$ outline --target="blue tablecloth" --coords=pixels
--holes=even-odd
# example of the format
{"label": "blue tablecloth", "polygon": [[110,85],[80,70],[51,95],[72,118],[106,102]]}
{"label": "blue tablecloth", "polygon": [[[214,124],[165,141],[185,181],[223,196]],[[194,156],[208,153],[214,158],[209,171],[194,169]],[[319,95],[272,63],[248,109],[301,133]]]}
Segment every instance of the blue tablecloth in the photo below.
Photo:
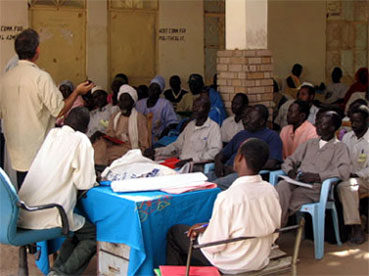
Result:
{"label": "blue tablecloth", "polygon": [[97,226],[97,240],[100,241],[128,244],[131,248],[128,275],[153,275],[153,268],[166,263],[166,235],[170,227],[176,224],[187,224],[191,225],[198,222],[205,222],[209,220],[212,212],[213,204],[220,189],[214,189],[197,191],[175,195],[157,191],[151,192],[125,193],[116,193],[112,191],[110,187],[100,187],[92,188],[80,202],[81,208],[86,212],[86,216]]}

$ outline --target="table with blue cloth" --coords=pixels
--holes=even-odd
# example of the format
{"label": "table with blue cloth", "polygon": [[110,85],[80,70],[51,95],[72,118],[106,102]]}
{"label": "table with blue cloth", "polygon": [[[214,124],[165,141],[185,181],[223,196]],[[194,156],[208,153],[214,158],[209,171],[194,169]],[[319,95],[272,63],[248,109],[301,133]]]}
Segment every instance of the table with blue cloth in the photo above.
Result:
{"label": "table with blue cloth", "polygon": [[155,268],[166,263],[166,236],[170,227],[176,224],[186,224],[191,225],[195,223],[208,221],[211,216],[213,205],[217,195],[220,191],[219,188],[189,192],[181,194],[170,194],[158,191],[127,193],[114,193],[110,187],[99,186],[90,190],[80,202],[80,207],[85,212],[88,219],[96,225],[97,231],[97,240],[102,242],[123,243],[131,247],[129,260],[128,275],[152,275]]}

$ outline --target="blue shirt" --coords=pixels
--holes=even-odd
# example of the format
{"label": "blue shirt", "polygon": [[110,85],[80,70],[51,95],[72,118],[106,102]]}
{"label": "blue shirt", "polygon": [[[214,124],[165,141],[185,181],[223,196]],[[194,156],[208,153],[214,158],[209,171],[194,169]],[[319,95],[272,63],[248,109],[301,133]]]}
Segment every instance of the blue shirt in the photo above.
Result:
{"label": "blue shirt", "polygon": [[223,102],[220,95],[215,89],[211,88],[208,91],[211,104],[211,108],[208,115],[210,118],[221,126],[224,119],[227,117]]}
{"label": "blue shirt", "polygon": [[237,133],[223,149],[223,155],[227,160],[225,164],[229,166],[233,166],[233,163],[238,149],[242,142],[249,138],[258,138],[264,141],[268,144],[269,148],[269,159],[277,160],[282,162],[282,142],[279,135],[274,131],[267,128],[254,132],[250,132],[246,130],[243,130]]}

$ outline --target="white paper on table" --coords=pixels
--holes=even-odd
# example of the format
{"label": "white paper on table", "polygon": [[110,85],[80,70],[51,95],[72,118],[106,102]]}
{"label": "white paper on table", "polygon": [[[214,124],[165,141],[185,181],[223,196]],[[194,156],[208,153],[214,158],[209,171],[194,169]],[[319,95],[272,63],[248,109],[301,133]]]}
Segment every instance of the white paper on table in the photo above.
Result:
{"label": "white paper on table", "polygon": [[289,183],[300,186],[308,188],[312,188],[313,186],[312,184],[301,182],[293,179],[287,176],[281,175],[278,176],[282,178]]}
{"label": "white paper on table", "polygon": [[148,191],[157,190],[169,188],[182,188],[199,184],[203,184],[207,180],[207,176],[200,172],[193,173],[170,175],[153,177],[145,178],[138,178],[128,179],[116,181],[112,181],[111,186],[114,192],[125,192]]}

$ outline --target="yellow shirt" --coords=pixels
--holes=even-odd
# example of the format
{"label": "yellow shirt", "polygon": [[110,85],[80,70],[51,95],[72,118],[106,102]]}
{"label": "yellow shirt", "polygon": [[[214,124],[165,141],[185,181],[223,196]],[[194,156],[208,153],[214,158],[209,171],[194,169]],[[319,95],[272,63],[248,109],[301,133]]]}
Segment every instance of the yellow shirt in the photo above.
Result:
{"label": "yellow shirt", "polygon": [[13,169],[20,171],[28,171],[33,160],[49,131],[55,125],[55,119],[64,106],[64,103],[62,95],[54,83],[50,75],[46,72],[38,68],[36,64],[26,60],[20,60],[18,65],[4,74],[0,82],[0,118],[3,118],[3,129]]}

